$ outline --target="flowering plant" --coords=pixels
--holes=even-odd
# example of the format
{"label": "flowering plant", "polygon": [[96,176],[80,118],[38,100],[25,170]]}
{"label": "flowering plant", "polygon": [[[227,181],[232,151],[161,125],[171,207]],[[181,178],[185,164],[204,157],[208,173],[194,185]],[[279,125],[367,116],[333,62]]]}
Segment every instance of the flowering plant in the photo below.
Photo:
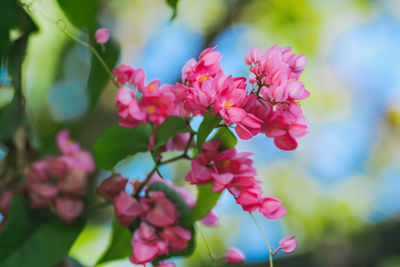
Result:
{"label": "flowering plant", "polygon": [[[250,50],[243,60],[249,69],[249,77],[235,77],[225,73],[220,64],[221,54],[214,45],[202,51],[197,59],[189,59],[182,68],[180,80],[175,84],[161,84],[161,80],[146,81],[145,70],[124,64],[115,67],[119,52],[107,28],[96,29],[95,16],[82,19],[80,11],[72,7],[79,2],[58,1],[75,26],[87,28],[90,35],[90,44],[84,42],[67,31],[67,24],[62,20],[53,21],[59,30],[92,52],[93,63],[87,84],[91,108],[98,99],[102,88],[110,79],[118,89],[115,95],[116,112],[119,117],[118,124],[110,126],[95,139],[92,151],[82,148],[79,143],[70,139],[70,130],[62,130],[56,134],[57,156],[47,151],[38,154],[30,137],[29,120],[25,117],[21,78],[23,57],[14,58],[12,53],[6,56],[0,53],[0,59],[7,61],[16,92],[13,100],[0,115],[1,121],[16,109],[21,116],[9,132],[0,132],[0,140],[10,147],[5,168],[0,165],[0,196],[0,211],[3,217],[0,226],[0,266],[39,266],[50,267],[59,264],[79,235],[91,213],[99,208],[113,206],[114,214],[111,243],[98,260],[99,264],[128,257],[133,264],[161,266],[174,266],[169,258],[191,255],[195,249],[200,223],[208,227],[218,227],[220,217],[214,208],[223,193],[230,194],[238,205],[254,219],[252,213],[259,211],[267,220],[278,220],[287,213],[283,203],[276,197],[263,194],[250,153],[236,150],[237,137],[246,141],[261,133],[272,140],[277,148],[288,151],[297,149],[298,139],[309,132],[299,103],[310,95],[299,78],[307,63],[305,55],[295,55],[290,48],[273,46],[265,52],[257,48]],[[153,166],[142,180],[129,180],[115,170],[120,161],[142,152],[151,154]],[[32,3],[12,7],[25,22],[6,29],[7,35],[16,27],[21,31],[21,39],[6,41],[11,51],[26,46],[28,37],[36,28],[30,16],[36,11]],[[159,167],[182,160],[191,165],[185,176],[186,185],[177,185],[163,175]],[[292,253],[298,245],[293,236],[282,238],[279,248],[274,249],[267,243],[271,266],[273,256],[281,250],[286,253]],[[238,263],[246,258],[239,248],[230,247],[222,260],[228,263]],[[96,169],[108,171],[109,177],[98,183],[96,190],[89,190]],[[96,191],[96,201],[92,201],[91,191]],[[176,13],[176,2],[168,1]],[[175,151],[179,156],[169,157],[171,151]],[[210,252],[211,261],[218,261]],[[91,204],[102,200],[98,207]],[[189,183],[194,190],[188,190]],[[191,194],[196,189],[197,195]]]}

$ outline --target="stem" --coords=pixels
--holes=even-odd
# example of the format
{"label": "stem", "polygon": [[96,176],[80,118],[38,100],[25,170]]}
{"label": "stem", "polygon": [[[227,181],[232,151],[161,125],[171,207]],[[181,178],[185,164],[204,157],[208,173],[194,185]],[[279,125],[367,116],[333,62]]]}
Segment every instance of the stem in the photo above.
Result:
{"label": "stem", "polygon": [[261,227],[256,220],[251,212],[249,212],[249,214],[263,237],[265,242],[266,242],[268,248],[269,256],[269,266],[272,267],[273,267],[273,255],[270,244],[269,243]]}
{"label": "stem", "polygon": [[116,87],[119,88],[120,86],[114,79],[114,77],[111,71],[100,55],[94,47],[87,43],[81,40],[68,32],[67,31],[67,25],[64,20],[61,19],[55,20],[51,18],[38,9],[35,9],[32,5],[38,1],[32,1],[32,2],[28,4],[22,3],[22,5],[27,8],[25,9],[30,13],[34,13],[35,11],[39,13],[47,20],[55,24],[58,29],[74,41],[79,44],[88,48],[92,53],[99,61],[107,73],[110,77],[111,80]]}
{"label": "stem", "polygon": [[158,167],[156,164],[147,176],[146,179],[142,182],[137,190],[134,195],[135,198],[139,198],[138,197],[141,191],[149,181],[154,173],[157,171]]}
{"label": "stem", "polygon": [[166,164],[182,159],[190,159],[190,157],[185,154],[180,155],[178,156],[167,160],[159,163],[159,165],[162,165]]}
{"label": "stem", "polygon": [[212,266],[214,266],[216,260],[212,254],[211,249],[205,235],[201,229],[201,227],[196,224],[196,228],[197,230],[200,234],[206,247],[208,251],[209,257],[211,258],[212,262]]}

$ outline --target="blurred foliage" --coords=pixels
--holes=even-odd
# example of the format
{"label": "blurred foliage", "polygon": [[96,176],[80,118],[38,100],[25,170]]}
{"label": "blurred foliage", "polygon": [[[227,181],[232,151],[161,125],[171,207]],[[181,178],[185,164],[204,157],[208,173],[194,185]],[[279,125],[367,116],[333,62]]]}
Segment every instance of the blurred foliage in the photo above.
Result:
{"label": "blurred foliage", "polygon": [[319,33],[322,25],[322,20],[321,15],[313,4],[308,0],[256,0],[251,3],[242,14],[241,20],[250,23],[264,34],[274,40],[274,43],[285,46],[289,45],[293,45],[296,51],[303,51],[306,55],[310,55],[318,50]]}

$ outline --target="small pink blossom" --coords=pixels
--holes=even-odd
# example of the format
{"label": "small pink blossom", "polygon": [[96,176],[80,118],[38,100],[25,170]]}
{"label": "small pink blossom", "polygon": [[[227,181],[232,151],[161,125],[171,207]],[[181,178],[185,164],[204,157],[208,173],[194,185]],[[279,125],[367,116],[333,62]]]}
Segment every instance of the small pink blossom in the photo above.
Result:
{"label": "small pink blossom", "polygon": [[155,191],[151,191],[149,199],[142,199],[146,204],[150,206],[143,217],[149,222],[153,225],[160,227],[164,227],[169,226],[175,223],[179,214],[179,212],[172,202],[161,192]]}
{"label": "small pink blossom", "polygon": [[220,60],[222,56],[219,52],[215,50],[216,46],[211,47],[206,49],[200,54],[198,62],[194,59],[190,59],[185,65],[182,70],[182,83],[190,87],[197,85],[200,87],[203,83],[211,78],[214,78],[218,73],[222,72],[220,64]]}
{"label": "small pink blossom", "polygon": [[281,201],[279,199],[272,197],[264,197],[262,201],[260,209],[260,211],[267,219],[274,220],[278,219],[282,217],[286,214],[286,209],[281,205]]}
{"label": "small pink blossom", "polygon": [[97,190],[98,194],[108,200],[112,200],[117,196],[121,193],[120,192],[124,191],[127,183],[128,183],[128,179],[118,174],[115,174],[103,181],[101,185],[99,186]]}
{"label": "small pink blossom", "polygon": [[191,232],[177,225],[173,226],[169,226],[162,229],[164,230],[159,233],[162,238],[167,242],[168,242],[168,247],[170,251],[175,252],[180,251],[186,248],[188,244],[188,241],[192,238],[191,233]]}
{"label": "small pink blossom", "polygon": [[228,248],[227,252],[225,255],[225,259],[227,263],[239,263],[244,261],[245,260],[245,256],[241,250],[235,247],[232,247]]}
{"label": "small pink blossom", "polygon": [[110,37],[110,30],[106,28],[100,28],[95,32],[95,36],[96,42],[102,44],[107,43]]}
{"label": "small pink blossom", "polygon": [[115,76],[118,83],[123,85],[124,84],[131,80],[134,74],[134,70],[131,66],[123,64],[122,64],[112,71]]}
{"label": "small pink blossom", "polygon": [[156,229],[149,225],[144,222],[143,221],[140,225],[139,229],[136,230],[131,241],[133,250],[133,254],[131,255],[130,260],[133,264],[145,264],[152,261],[162,254],[167,254],[169,250],[168,249],[168,243],[160,238],[156,233]]}
{"label": "small pink blossom", "polygon": [[63,130],[59,132],[56,138],[58,147],[61,152],[61,153],[66,154],[74,153],[80,151],[80,147],[78,143],[71,141],[69,137],[70,137],[70,132],[67,130]]}
{"label": "small pink blossom", "polygon": [[72,198],[64,197],[57,197],[55,201],[55,207],[56,215],[64,222],[68,224],[72,224],[82,211],[83,209],[83,202],[80,200]]}
{"label": "small pink blossom", "polygon": [[294,238],[294,234],[293,236],[286,237],[280,240],[280,248],[278,249],[282,249],[284,253],[288,253],[287,254],[291,253],[295,250],[297,246],[297,242]]}
{"label": "small pink blossom", "polygon": [[138,201],[134,198],[130,196],[127,192],[123,191],[120,194],[114,198],[113,202],[116,216],[117,216],[119,222],[122,226],[129,227],[134,220],[135,219],[143,213],[143,211],[142,207]]}
{"label": "small pink blossom", "polygon": [[211,210],[207,215],[200,220],[205,226],[211,227],[215,227],[219,226],[219,221],[218,223],[219,216],[217,212],[213,210]]}

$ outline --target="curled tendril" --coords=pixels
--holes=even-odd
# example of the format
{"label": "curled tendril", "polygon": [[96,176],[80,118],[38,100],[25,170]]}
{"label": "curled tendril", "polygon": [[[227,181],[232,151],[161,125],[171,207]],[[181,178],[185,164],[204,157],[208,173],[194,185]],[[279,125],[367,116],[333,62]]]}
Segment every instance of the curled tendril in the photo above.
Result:
{"label": "curled tendril", "polygon": [[56,25],[60,31],[65,32],[67,28],[67,25],[64,20],[60,19],[59,18],[56,22]]}

